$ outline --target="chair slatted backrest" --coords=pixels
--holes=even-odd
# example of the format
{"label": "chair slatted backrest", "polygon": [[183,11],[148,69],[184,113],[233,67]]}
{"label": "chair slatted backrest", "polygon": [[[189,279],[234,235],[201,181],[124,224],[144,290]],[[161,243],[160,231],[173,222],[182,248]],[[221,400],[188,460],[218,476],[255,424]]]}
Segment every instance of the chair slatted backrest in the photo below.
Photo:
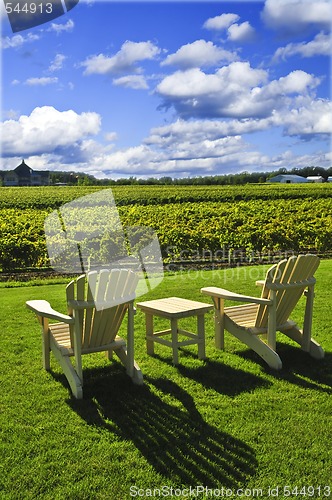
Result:
{"label": "chair slatted backrest", "polygon": [[[276,291],[276,312],[277,324],[282,325],[288,320],[291,313],[295,307],[304,291],[308,286],[308,284],[314,284],[314,274],[318,267],[320,262],[317,256],[308,254],[290,257],[289,260],[285,259],[270,268],[267,273],[261,296],[264,298],[269,298],[273,287]],[[263,328],[267,327],[268,315],[268,307],[261,305],[257,311],[255,326]]]}
{"label": "chair slatted backrest", "polygon": [[[283,274],[283,270],[288,260],[285,259],[274,265],[267,271],[261,295],[262,298],[269,298],[270,292],[269,284],[273,283],[279,283],[280,279]],[[255,325],[257,327],[263,328],[266,327],[268,319],[268,306],[260,305],[257,310]]]}
{"label": "chair slatted backrest", "polygon": [[[76,281],[72,281],[67,287],[68,313],[72,315],[74,311],[78,318],[80,331],[82,332],[81,344],[83,350],[97,348],[110,343],[115,339],[129,304],[135,297],[135,292],[138,281],[137,275],[132,271],[124,269],[120,270],[115,269],[113,270],[90,271],[87,275],[81,275]],[[74,345],[72,329],[71,334],[71,340],[72,348]]]}
{"label": "chair slatted backrest", "polygon": [[318,267],[320,262],[319,258],[314,255],[299,255],[298,257],[289,259],[290,263],[289,275],[283,283],[293,285],[279,292],[277,296],[277,320],[279,324],[285,323],[298,302],[304,291],[308,286],[308,281],[312,280],[312,284],[315,284],[314,274]]}

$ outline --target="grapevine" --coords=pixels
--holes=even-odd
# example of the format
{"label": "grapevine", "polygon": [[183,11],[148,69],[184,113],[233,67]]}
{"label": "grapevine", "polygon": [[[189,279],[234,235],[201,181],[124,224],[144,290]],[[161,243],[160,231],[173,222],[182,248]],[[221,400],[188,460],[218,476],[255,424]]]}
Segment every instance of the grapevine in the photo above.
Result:
{"label": "grapevine", "polygon": [[[292,251],[297,252],[312,251],[324,253],[332,249],[332,185],[326,184],[320,185],[283,186],[279,185],[219,186],[118,186],[112,189],[123,226],[148,226],[156,231],[165,263],[195,255],[217,255],[223,252],[242,250],[247,254],[258,252]],[[93,193],[101,187],[57,187],[11,188],[0,188],[0,269],[4,271],[19,268],[49,266],[44,229],[44,221],[47,215],[60,206],[82,196]]]}

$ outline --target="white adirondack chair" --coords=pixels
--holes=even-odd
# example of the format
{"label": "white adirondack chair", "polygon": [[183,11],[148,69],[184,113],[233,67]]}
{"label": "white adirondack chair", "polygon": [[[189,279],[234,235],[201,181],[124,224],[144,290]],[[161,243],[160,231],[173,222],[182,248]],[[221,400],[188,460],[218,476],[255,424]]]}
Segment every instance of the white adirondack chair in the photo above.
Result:
{"label": "white adirondack chair", "polygon": [[[126,368],[127,373],[135,383],[139,384],[143,383],[142,374],[134,359],[134,314],[135,310],[133,304],[138,279],[135,273],[129,270],[103,270],[99,272],[93,271],[70,282],[66,288],[68,315],[62,314],[52,309],[51,305],[45,300],[32,300],[26,302],[26,306],[35,312],[41,325],[43,344],[43,365],[46,370],[50,370],[50,350],[60,363],[74,396],[80,400],[83,396],[83,388],[82,355],[100,351],[107,351],[110,360],[114,350]],[[117,335],[126,312],[128,312],[127,343]],[[50,325],[49,319],[59,321]],[[71,362],[70,357],[75,357],[75,365]]]}
{"label": "white adirondack chair", "polygon": [[[255,351],[272,369],[282,369],[282,362],[276,351],[276,332],[280,331],[298,343],[304,351],[308,352],[313,358],[320,359],[324,357],[324,352],[320,345],[311,337],[313,304],[315,279],[314,274],[319,265],[319,260],[317,256],[308,254],[296,256],[283,260],[269,269],[264,280],[255,283],[262,286],[261,298],[241,295],[216,287],[206,287],[201,289],[202,293],[212,297],[215,308],[215,332],[216,348],[224,349],[224,328]],[[296,324],[289,317],[303,293],[306,298],[306,303],[304,317],[303,330],[300,330]],[[224,307],[224,300],[229,300],[246,303],[243,305]],[[267,334],[267,343],[258,336],[263,334]]]}

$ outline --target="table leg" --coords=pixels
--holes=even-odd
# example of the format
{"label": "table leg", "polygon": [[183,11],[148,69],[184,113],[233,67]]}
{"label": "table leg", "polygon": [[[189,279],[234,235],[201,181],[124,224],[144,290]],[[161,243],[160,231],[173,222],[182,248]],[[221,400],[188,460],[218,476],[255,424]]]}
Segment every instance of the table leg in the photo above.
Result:
{"label": "table leg", "polygon": [[153,335],[153,315],[146,312],[145,314],[146,316],[146,340],[147,352],[150,356],[154,354],[154,342],[151,338]]}
{"label": "table leg", "polygon": [[173,364],[176,365],[178,364],[178,328],[177,319],[173,318],[171,320],[171,330],[172,340],[173,360]]}
{"label": "table leg", "polygon": [[205,352],[205,318],[204,314],[199,314],[201,315],[197,315],[197,322],[198,342],[198,358],[201,359],[205,359],[206,355]]}

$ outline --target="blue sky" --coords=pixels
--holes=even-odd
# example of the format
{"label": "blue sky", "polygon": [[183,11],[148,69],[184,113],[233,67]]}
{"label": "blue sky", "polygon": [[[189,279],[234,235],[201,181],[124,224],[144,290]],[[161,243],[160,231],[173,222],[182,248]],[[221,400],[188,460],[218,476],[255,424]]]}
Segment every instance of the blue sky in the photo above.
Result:
{"label": "blue sky", "polygon": [[173,176],[180,177],[266,171],[312,165],[330,168],[332,120],[330,95],[331,85],[331,4],[329,0],[283,0],[215,2],[109,2],[82,1],[70,12],[48,23],[13,34],[5,13],[1,12],[2,96],[1,113],[2,141],[2,169],[13,169],[24,159],[33,169],[86,172],[100,178]]}

